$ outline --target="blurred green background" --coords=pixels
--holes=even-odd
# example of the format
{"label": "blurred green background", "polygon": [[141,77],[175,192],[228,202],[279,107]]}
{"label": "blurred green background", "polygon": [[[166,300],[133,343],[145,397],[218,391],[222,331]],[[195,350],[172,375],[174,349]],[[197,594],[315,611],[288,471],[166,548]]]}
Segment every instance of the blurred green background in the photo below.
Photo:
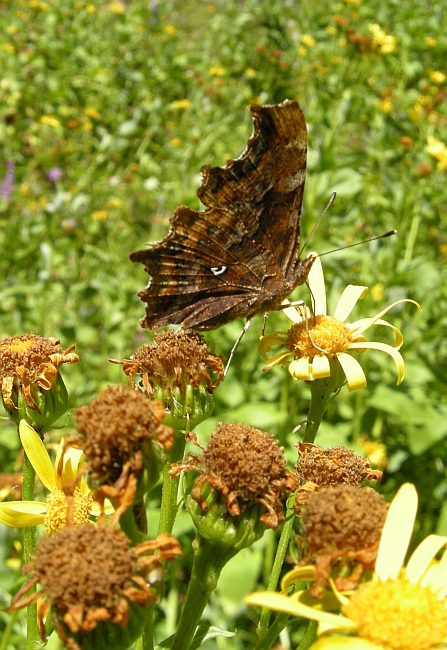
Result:
{"label": "blurred green background", "polygon": [[[404,332],[405,381],[397,388],[393,360],[373,350],[359,357],[368,377],[368,388],[349,395],[345,387],[331,403],[317,444],[343,444],[378,461],[385,472],[381,489],[389,499],[403,481],[414,481],[421,497],[417,536],[432,532],[447,533],[446,482],[447,444],[446,361],[447,153],[447,21],[444,1],[348,0],[341,2],[302,0],[130,1],[95,2],[60,0],[0,0],[0,336],[28,333],[59,337],[64,348],[75,342],[81,362],[63,370],[74,407],[88,402],[101,386],[126,381],[120,366],[110,364],[108,358],[126,358],[152,336],[137,325],[145,310],[136,293],[148,282],[142,266],[129,262],[129,253],[167,235],[170,216],[178,203],[200,210],[197,194],[201,165],[220,165],[242,153],[252,128],[249,104],[297,99],[305,113],[309,132],[308,172],[303,205],[302,238],[308,235],[334,190],[338,197],[309,244],[320,253],[397,228],[398,236],[324,257],[331,309],[348,283],[370,286],[370,292],[353,314],[353,319],[373,315],[397,299],[409,297],[421,302],[422,313],[410,305],[398,305],[387,318]],[[263,375],[257,344],[263,320],[257,318],[239,348],[225,382],[217,389],[215,415],[197,430],[203,441],[218,420],[238,420],[277,434],[291,463],[297,458],[292,446],[301,434],[291,431],[306,418],[310,390],[279,367]],[[3,420],[0,429],[1,470],[14,470],[20,450],[13,425]],[[244,323],[239,320],[205,336],[213,351],[227,356]],[[270,316],[267,329],[286,329],[288,322],[283,313]],[[1,529],[6,558],[10,552],[13,532]],[[305,286],[294,297],[308,299]]]}

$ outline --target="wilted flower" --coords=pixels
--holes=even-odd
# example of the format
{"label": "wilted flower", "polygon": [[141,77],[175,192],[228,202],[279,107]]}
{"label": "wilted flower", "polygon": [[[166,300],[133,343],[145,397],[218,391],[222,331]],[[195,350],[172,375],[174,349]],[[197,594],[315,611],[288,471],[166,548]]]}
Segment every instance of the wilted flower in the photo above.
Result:
{"label": "wilted flower", "polygon": [[[279,500],[288,491],[292,491],[296,486],[296,478],[286,467],[282,449],[273,435],[243,424],[229,423],[221,423],[210,438],[202,456],[188,454],[184,462],[172,465],[170,476],[176,476],[182,471],[189,472],[193,471],[200,472],[200,476],[188,492],[198,508],[189,500],[189,504],[200,518],[216,504],[224,504],[227,513],[234,517],[238,517],[254,505],[262,504],[264,512],[259,520],[268,527],[276,529],[279,521],[284,520],[283,507]],[[196,438],[190,435],[191,439],[198,445]],[[221,533],[216,530],[217,537]]]}
{"label": "wilted flower", "polygon": [[89,478],[92,486],[119,486],[120,491],[126,488],[132,476],[138,478],[140,497],[158,480],[158,464],[151,441],[156,440],[168,447],[172,445],[172,429],[161,424],[165,414],[162,404],[149,400],[140,392],[121,385],[107,387],[87,406],[80,407],[75,414],[82,447],[89,465]]}
{"label": "wilted flower", "polygon": [[372,571],[377,554],[379,541],[386,517],[387,507],[383,497],[370,488],[360,488],[344,484],[321,489],[318,493],[309,496],[303,509],[302,522],[304,533],[304,545],[307,550],[307,556],[300,560],[296,575],[303,571],[307,574],[310,564],[315,564],[314,584],[310,592],[315,597],[321,596],[323,586],[330,590],[330,580],[333,580],[338,590],[346,590],[354,587],[366,571]]}
{"label": "wilted flower", "polygon": [[[338,303],[333,317],[327,316],[326,297],[323,272],[320,260],[317,255],[308,276],[310,292],[314,300],[314,315],[312,316],[304,309],[289,307],[284,310],[287,316],[295,323],[288,332],[274,332],[261,338],[259,349],[262,357],[267,361],[264,371],[276,365],[288,365],[290,373],[294,379],[309,381],[327,378],[331,378],[333,391],[344,383],[344,374],[350,391],[366,387],[366,378],[361,365],[347,352],[353,350],[363,352],[367,349],[376,349],[389,354],[395,362],[398,375],[397,383],[400,384],[404,376],[404,362],[398,350],[403,342],[402,334],[397,328],[382,319],[383,315],[400,302],[410,302],[420,308],[417,302],[408,299],[397,301],[372,318],[364,318],[351,324],[345,322],[358,300],[366,296],[367,287],[350,285],[345,289]],[[373,325],[382,325],[390,328],[395,333],[395,340],[392,346],[381,342],[366,341],[362,334]],[[287,349],[270,358],[267,355],[273,345],[283,344]]]}
{"label": "wilted flower", "polygon": [[65,363],[76,363],[80,358],[73,352],[75,345],[63,350],[58,339],[41,337],[33,334],[27,334],[3,339],[0,344],[0,385],[3,402],[10,418],[17,423],[23,418],[41,432],[48,429],[55,421],[65,413],[68,406],[68,394],[58,369]]}
{"label": "wilted flower", "polygon": [[22,528],[44,524],[47,535],[51,535],[64,526],[69,525],[75,528],[88,520],[93,511],[93,499],[90,491],[83,477],[77,477],[82,461],[83,451],[71,448],[65,448],[64,439],[60,442],[54,465],[52,464],[44,444],[37,432],[22,419],[19,428],[19,432],[21,441],[28,458],[36,473],[43,484],[50,492],[45,502],[20,500],[0,503],[0,522],[12,527]]}
{"label": "wilted flower", "polygon": [[189,430],[208,417],[212,412],[214,405],[212,394],[224,376],[224,370],[222,358],[212,353],[199,333],[169,330],[155,334],[153,345],[144,345],[128,360],[110,360],[114,363],[122,364],[124,372],[128,377],[133,388],[135,388],[135,375],[140,375],[141,380],[140,384],[151,398],[161,401],[166,411],[165,423],[177,429]]}
{"label": "wilted flower", "polygon": [[301,512],[301,507],[306,501],[309,495],[324,487],[340,485],[344,484],[359,487],[364,479],[371,480],[379,480],[382,476],[382,471],[371,469],[369,460],[359,457],[352,451],[342,446],[337,446],[324,450],[315,444],[299,442],[295,447],[298,451],[299,455],[297,466],[297,473],[300,484],[301,484],[297,492],[295,508],[298,514]]}
{"label": "wilted flower", "polygon": [[[9,613],[43,597],[52,608],[52,618],[56,631],[66,646],[72,650],[96,650],[111,647],[109,639],[113,639],[113,649],[120,650],[127,649],[140,634],[146,622],[146,609],[157,597],[147,583],[150,570],[161,566],[161,561],[173,559],[182,553],[176,539],[170,535],[162,535],[131,548],[130,541],[122,531],[116,531],[106,526],[85,523],[75,529],[66,527],[50,537],[43,537],[38,541],[34,558],[24,569],[31,577],[14,598]],[[27,597],[23,597],[34,584],[40,584],[43,589]]]}

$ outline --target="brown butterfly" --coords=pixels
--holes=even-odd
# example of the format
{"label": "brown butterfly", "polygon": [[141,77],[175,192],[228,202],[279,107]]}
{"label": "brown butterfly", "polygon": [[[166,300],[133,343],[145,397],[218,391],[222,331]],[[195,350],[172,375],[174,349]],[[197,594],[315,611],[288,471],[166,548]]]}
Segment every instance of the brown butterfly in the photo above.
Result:
{"label": "brown butterfly", "polygon": [[146,316],[140,323],[145,328],[157,328],[172,324],[203,331],[213,329],[240,317],[248,318],[277,309],[295,287],[304,283],[312,265],[313,257],[299,261],[300,218],[305,178],[307,143],[307,133],[304,114],[296,101],[286,100],[278,105],[251,106],[255,128],[245,150],[236,160],[229,161],[224,167],[202,167],[202,183],[197,194],[208,210],[195,211],[181,205],[175,209],[167,237],[143,250],[131,253],[130,260],[144,264],[150,278],[148,286],[138,294],[146,306]]}

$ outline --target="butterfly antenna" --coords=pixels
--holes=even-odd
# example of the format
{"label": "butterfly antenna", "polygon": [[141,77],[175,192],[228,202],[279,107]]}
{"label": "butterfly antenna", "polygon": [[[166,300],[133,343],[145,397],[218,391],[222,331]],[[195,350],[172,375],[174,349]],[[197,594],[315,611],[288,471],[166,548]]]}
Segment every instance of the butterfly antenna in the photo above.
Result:
{"label": "butterfly antenna", "polygon": [[320,258],[328,254],[340,251],[357,246],[370,242],[377,240],[386,238],[395,235],[398,231],[394,229],[385,233],[381,235],[375,236],[369,239],[358,242],[340,247],[326,252],[318,255]]}
{"label": "butterfly antenna", "polygon": [[304,250],[313,236],[323,218],[330,207],[334,201],[336,197],[336,192],[333,192],[329,200],[327,205],[314,226],[312,230],[301,249],[299,255],[299,259],[302,259],[302,254]]}

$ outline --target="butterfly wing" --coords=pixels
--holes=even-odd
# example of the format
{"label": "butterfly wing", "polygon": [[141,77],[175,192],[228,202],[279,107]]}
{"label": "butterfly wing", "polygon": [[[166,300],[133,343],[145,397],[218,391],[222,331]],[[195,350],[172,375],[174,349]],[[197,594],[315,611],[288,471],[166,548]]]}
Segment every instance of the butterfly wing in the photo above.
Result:
{"label": "butterfly wing", "polygon": [[304,182],[307,137],[304,117],[297,103],[287,100],[280,105],[253,106],[254,132],[241,156],[224,167],[202,168],[202,184],[197,195],[209,209],[199,213],[180,205],[171,219],[171,230],[166,238],[145,250],[132,253],[131,260],[143,263],[151,278],[147,287],[138,294],[146,305],[146,317],[141,323],[143,327],[155,328],[170,324],[178,324],[200,330],[212,329],[241,316],[248,316],[273,308],[294,289],[294,270],[298,253],[300,214]]}

